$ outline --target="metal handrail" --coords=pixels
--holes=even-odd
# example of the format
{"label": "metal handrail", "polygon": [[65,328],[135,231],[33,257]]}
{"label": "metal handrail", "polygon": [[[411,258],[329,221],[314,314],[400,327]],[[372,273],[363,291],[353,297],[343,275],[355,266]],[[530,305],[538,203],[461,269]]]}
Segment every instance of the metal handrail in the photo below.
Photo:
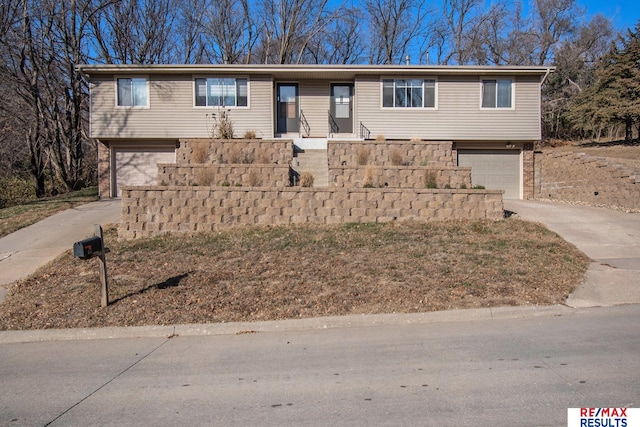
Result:
{"label": "metal handrail", "polygon": [[310,133],[310,126],[302,110],[300,110],[300,114],[299,121],[305,131],[306,137],[309,137]]}
{"label": "metal handrail", "polygon": [[339,132],[339,128],[337,123],[332,115],[330,109],[328,112],[328,123],[331,136],[332,135]]}
{"label": "metal handrail", "polygon": [[365,140],[370,139],[370,135],[371,133],[369,129],[361,122],[360,123],[360,138],[365,139]]}

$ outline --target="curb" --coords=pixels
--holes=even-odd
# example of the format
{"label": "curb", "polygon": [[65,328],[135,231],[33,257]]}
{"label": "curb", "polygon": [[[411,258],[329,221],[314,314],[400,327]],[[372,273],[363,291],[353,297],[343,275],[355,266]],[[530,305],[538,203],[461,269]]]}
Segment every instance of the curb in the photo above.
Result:
{"label": "curb", "polygon": [[178,336],[194,336],[235,335],[264,332],[278,332],[367,327],[392,325],[442,323],[449,322],[487,321],[510,319],[516,319],[571,315],[582,312],[588,309],[576,309],[561,305],[547,306],[498,307],[492,308],[465,309],[435,312],[399,314],[354,315],[270,321],[205,324],[121,327],[34,330],[22,331],[0,331],[0,344],[58,341],[139,338],[172,338]]}

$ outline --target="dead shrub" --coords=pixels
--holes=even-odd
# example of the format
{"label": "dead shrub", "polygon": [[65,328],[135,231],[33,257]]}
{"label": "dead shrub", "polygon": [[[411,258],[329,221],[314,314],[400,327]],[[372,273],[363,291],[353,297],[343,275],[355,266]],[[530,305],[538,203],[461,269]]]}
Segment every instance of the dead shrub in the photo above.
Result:
{"label": "dead shrub", "polygon": [[253,130],[247,130],[244,135],[244,139],[256,139],[256,132]]}
{"label": "dead shrub", "polygon": [[399,149],[395,148],[391,151],[390,156],[390,161],[393,166],[402,166],[403,164],[403,160],[402,155]]}
{"label": "dead shrub", "polygon": [[191,154],[191,159],[193,163],[200,164],[204,164],[208,159],[209,143],[202,141],[194,142]]}
{"label": "dead shrub", "polygon": [[241,147],[234,145],[233,147],[229,149],[228,154],[228,163],[235,164],[239,164],[244,162],[242,162],[244,155],[243,157],[243,152]]}
{"label": "dead shrub", "polygon": [[248,177],[248,185],[254,187],[261,186],[262,184],[262,179],[259,172],[255,169],[251,169],[249,172]]}
{"label": "dead shrub", "polygon": [[387,140],[386,139],[385,135],[380,134],[376,135],[376,136],[375,140],[379,142],[383,142]]}
{"label": "dead shrub", "polygon": [[270,164],[271,162],[271,160],[268,153],[266,151],[262,150],[258,158],[258,163],[263,164]]}
{"label": "dead shrub", "polygon": [[199,168],[195,173],[194,181],[194,185],[203,186],[210,186],[213,184],[215,177],[215,170],[210,167],[205,168]]}
{"label": "dead shrub", "polygon": [[371,155],[371,151],[369,147],[362,146],[358,146],[356,149],[356,154],[358,165],[364,165],[368,164],[370,155]]}
{"label": "dead shrub", "polygon": [[436,189],[437,187],[437,176],[435,171],[431,170],[425,170],[424,177],[424,183],[426,188],[431,189]]}
{"label": "dead shrub", "polygon": [[228,112],[224,111],[219,112],[219,117],[216,121],[214,125],[214,134],[215,138],[220,139],[233,139],[234,135],[233,123],[230,118]]}
{"label": "dead shrub", "polygon": [[314,175],[309,172],[303,172],[300,176],[300,186],[303,187],[312,187],[314,182]]}
{"label": "dead shrub", "polygon": [[374,187],[373,182],[373,168],[371,165],[367,165],[364,170],[363,185],[364,188],[372,188]]}

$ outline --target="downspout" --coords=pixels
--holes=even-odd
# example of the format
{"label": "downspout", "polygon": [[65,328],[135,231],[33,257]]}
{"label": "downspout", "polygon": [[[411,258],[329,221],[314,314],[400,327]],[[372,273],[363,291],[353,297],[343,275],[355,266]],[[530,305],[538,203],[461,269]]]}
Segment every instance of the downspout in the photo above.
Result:
{"label": "downspout", "polygon": [[548,77],[552,71],[552,69],[548,67],[546,70],[545,74],[542,79],[540,83],[540,86],[542,86],[545,82]]}

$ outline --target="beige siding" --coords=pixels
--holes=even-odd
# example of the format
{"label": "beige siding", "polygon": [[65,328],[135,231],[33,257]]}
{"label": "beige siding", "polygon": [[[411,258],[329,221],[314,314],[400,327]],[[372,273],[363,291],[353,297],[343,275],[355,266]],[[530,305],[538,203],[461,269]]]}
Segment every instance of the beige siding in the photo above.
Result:
{"label": "beige siding", "polygon": [[328,133],[328,111],[330,107],[330,85],[328,81],[303,81],[299,83],[300,104],[300,108],[303,112],[310,126],[310,136],[315,137],[326,137]]}
{"label": "beige siding", "polygon": [[[106,139],[115,138],[175,138],[210,137],[213,124],[212,115],[218,112],[216,108],[194,108],[193,75],[149,75],[150,108],[126,108],[116,107],[115,92],[115,81],[113,76],[93,76],[91,83],[91,137]],[[234,108],[230,110],[230,116],[234,126],[235,137],[242,137],[247,130],[254,130],[257,136],[265,138],[273,137],[272,80],[271,76],[259,77],[252,76],[249,80],[249,108]]]}
{"label": "beige siding", "polygon": [[388,138],[410,138],[417,137],[430,140],[478,141],[505,140],[540,140],[540,89],[538,77],[519,76],[515,80],[514,109],[481,109],[481,76],[440,76],[438,80],[437,109],[381,109],[381,79],[368,77],[356,79],[356,123],[362,122],[371,132],[371,138],[382,135]]}

